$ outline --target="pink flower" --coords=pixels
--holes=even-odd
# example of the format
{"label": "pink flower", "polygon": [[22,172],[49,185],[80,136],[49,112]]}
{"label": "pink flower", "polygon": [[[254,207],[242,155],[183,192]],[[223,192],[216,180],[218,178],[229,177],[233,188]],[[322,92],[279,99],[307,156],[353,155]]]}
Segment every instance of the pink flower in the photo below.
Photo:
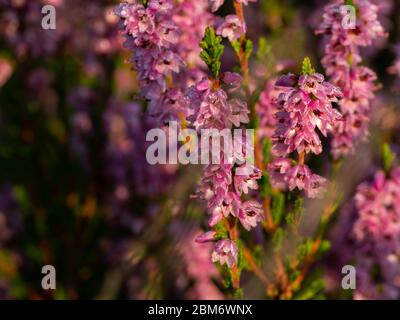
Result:
{"label": "pink flower", "polygon": [[228,85],[232,87],[233,91],[239,88],[241,84],[242,80],[242,76],[237,73],[233,72],[224,72],[222,76],[222,79],[223,83]]}
{"label": "pink flower", "polygon": [[227,17],[226,15],[224,22],[217,28],[216,33],[224,37],[226,37],[232,42],[237,39],[241,36],[246,32],[246,25],[235,15],[228,15]]}
{"label": "pink flower", "polygon": [[201,234],[197,236],[196,235],[195,242],[200,243],[204,243],[209,242],[214,240],[216,233],[215,231],[208,231],[208,232]]}
{"label": "pink flower", "polygon": [[284,158],[278,158],[268,165],[268,170],[271,181],[271,183],[274,188],[281,189],[286,189],[287,187],[287,175],[292,166],[292,162],[290,159]]}
{"label": "pink flower", "polygon": [[249,200],[241,204],[241,206],[235,210],[236,212],[235,214],[239,219],[243,227],[248,231],[252,228],[256,227],[258,223],[264,220],[263,211],[262,207],[260,203],[256,201]]}
{"label": "pink flower", "polygon": [[238,252],[237,245],[232,240],[224,239],[217,242],[212,253],[212,259],[213,263],[218,261],[221,265],[227,264],[227,266],[231,268],[236,264],[237,264]]}
{"label": "pink flower", "polygon": [[[249,191],[249,189],[253,189],[254,190],[258,189],[258,185],[257,180],[261,178],[261,170],[255,167],[252,167],[252,172],[247,175],[235,175],[234,180],[235,189],[238,194],[245,193],[246,195]],[[245,168],[249,170],[251,169],[249,168]]]}
{"label": "pink flower", "polygon": [[312,173],[308,166],[304,165],[295,165],[288,171],[287,176],[289,190],[293,190],[297,187],[300,191],[301,190],[305,189],[307,185],[308,185],[311,178]]}
{"label": "pink flower", "polygon": [[354,150],[354,143],[365,137],[370,114],[370,103],[374,96],[373,92],[378,88],[374,83],[376,76],[373,71],[360,65],[361,60],[360,47],[370,46],[376,39],[387,36],[378,20],[378,7],[370,1],[358,0],[353,2],[357,9],[357,16],[355,29],[343,28],[342,23],[346,18],[347,13],[340,10],[345,1],[337,1],[326,6],[322,22],[316,32],[318,34],[324,34],[328,36],[328,42],[325,47],[325,54],[322,63],[333,84],[341,88],[344,98],[339,102],[340,110],[343,116],[343,122],[338,122],[334,129],[334,137],[332,141],[332,152],[335,158],[347,155]]}
{"label": "pink flower", "polygon": [[312,198],[322,198],[326,190],[327,180],[324,178],[316,174],[312,174],[311,178],[308,181],[308,183],[305,188],[305,193],[307,197]]}
{"label": "pink flower", "polygon": [[[356,299],[400,299],[400,285],[398,281],[398,277],[400,270],[400,261],[399,257],[400,247],[400,171],[399,167],[395,167],[387,174],[382,171],[377,171],[372,181],[367,181],[360,184],[351,204],[355,214],[351,217],[347,211],[344,218],[347,225],[340,226],[351,229],[344,237],[345,247],[340,249],[349,251],[347,260],[342,263],[352,263],[357,266],[357,288],[355,294]],[[353,221],[348,218],[353,217]]]}
{"label": "pink flower", "polygon": [[312,75],[304,75],[299,78],[298,83],[298,87],[294,87],[293,75],[286,75],[276,82],[278,87],[284,85],[288,86],[292,84],[292,88],[281,93],[278,97],[277,106],[278,112],[276,113],[277,123],[277,127],[275,133],[272,137],[274,143],[273,150],[277,156],[283,156],[296,150],[298,153],[307,152],[318,154],[322,152],[322,145],[319,137],[315,130],[318,128],[324,136],[328,131],[332,131],[338,121],[341,117],[339,112],[332,108],[332,103],[337,101],[341,96],[340,90],[336,87],[328,83],[324,82],[324,77],[320,74],[316,73]]}

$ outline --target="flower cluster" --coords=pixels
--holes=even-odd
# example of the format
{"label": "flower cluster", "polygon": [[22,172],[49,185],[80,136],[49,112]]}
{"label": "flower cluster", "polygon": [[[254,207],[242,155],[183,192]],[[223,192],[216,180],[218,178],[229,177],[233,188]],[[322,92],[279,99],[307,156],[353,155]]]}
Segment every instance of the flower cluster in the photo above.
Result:
{"label": "flower cluster", "polygon": [[[201,61],[193,57],[200,51],[193,48],[198,45],[204,31],[204,26],[213,18],[206,12],[207,6],[201,1],[196,4],[194,1],[183,1],[175,3],[169,0],[150,0],[146,6],[137,2],[132,4],[123,3],[116,7],[115,12],[121,20],[121,28],[126,38],[125,45],[132,53],[131,62],[138,75],[141,92],[149,102],[149,112],[162,123],[172,119],[177,119],[186,113],[180,103],[182,93],[190,83],[198,80],[203,74],[198,68]],[[188,15],[195,15],[198,23],[194,24],[194,19],[188,19]]]}
{"label": "flower cluster", "polygon": [[[304,164],[304,155],[309,153],[320,154],[322,150],[322,144],[317,132],[317,128],[325,136],[334,128],[341,119],[340,113],[332,107],[332,103],[337,102],[342,96],[340,89],[325,81],[323,76],[317,73],[303,74],[298,78],[293,74],[289,74],[280,78],[276,83],[277,86],[282,86],[285,90],[279,94],[277,101],[277,111],[276,115],[277,123],[276,129],[272,139],[273,143],[272,152],[278,157],[269,166],[269,170],[272,184],[278,188],[287,187],[291,190],[295,189],[304,190],[307,196],[312,198],[321,196],[327,180],[317,174],[313,174],[308,166]],[[294,150],[300,155],[298,164],[287,158]]]}
{"label": "flower cluster", "polygon": [[356,215],[356,219],[351,231],[350,236],[352,242],[352,258],[356,261],[358,278],[357,287],[355,298],[362,299],[400,299],[400,283],[398,278],[400,273],[400,245],[399,241],[400,235],[400,168],[396,167],[386,176],[384,172],[380,171],[376,172],[373,182],[365,182],[360,185],[354,198]]}
{"label": "flower cluster", "polygon": [[[221,152],[220,163],[207,165],[204,169],[203,175],[197,193],[198,198],[206,201],[210,217],[208,222],[210,227],[214,227],[218,223],[225,218],[233,217],[238,219],[246,230],[256,227],[257,223],[263,220],[263,211],[260,204],[256,201],[252,200],[243,201],[241,195],[249,193],[250,189],[258,189],[257,181],[261,176],[261,171],[252,165],[244,163],[248,150],[252,150],[250,138],[242,135],[236,139],[233,152],[227,156],[224,147],[225,145],[221,142]],[[238,98],[228,100],[228,95],[222,87],[213,88],[210,80],[204,80],[188,90],[188,103],[194,107],[191,118],[194,127],[198,130],[209,128],[220,130],[233,128],[249,122],[247,104]],[[227,239],[220,239],[216,245],[212,257],[213,261],[218,261],[222,264],[226,263],[230,268],[237,262],[237,247],[234,241]],[[241,82],[240,75],[229,73],[222,76],[223,81],[228,85],[235,87],[237,82]],[[207,237],[202,236],[197,240],[201,242],[214,240],[213,233],[206,233]]]}
{"label": "flower cluster", "polygon": [[357,0],[353,2],[356,7],[356,26],[345,26],[348,12],[342,9],[345,1],[336,1],[326,6],[322,23],[316,31],[317,34],[326,34],[329,38],[325,48],[325,55],[321,62],[326,70],[326,74],[330,77],[333,84],[341,88],[344,97],[339,104],[343,119],[335,128],[334,137],[332,143],[332,153],[336,159],[353,151],[355,142],[365,136],[369,118],[371,101],[377,88],[375,83],[376,75],[372,70],[360,64],[362,60],[360,53],[360,47],[371,46],[374,40],[386,35],[378,20],[378,7],[367,0]]}

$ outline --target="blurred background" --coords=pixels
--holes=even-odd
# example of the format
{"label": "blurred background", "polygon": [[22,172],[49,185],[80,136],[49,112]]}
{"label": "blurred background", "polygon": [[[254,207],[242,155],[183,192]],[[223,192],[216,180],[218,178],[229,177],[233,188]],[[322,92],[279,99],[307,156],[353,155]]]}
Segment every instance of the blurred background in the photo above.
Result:
{"label": "blurred background", "polygon": [[[145,134],[156,125],[144,112],[144,102],[139,95],[135,74],[127,60],[130,54],[123,47],[113,10],[118,1],[96,0],[0,0],[0,299],[223,299],[225,288],[218,271],[210,261],[210,246],[194,244],[193,239],[206,224],[205,209],[191,197],[201,172],[200,166],[150,166],[145,159]],[[381,141],[389,141],[399,152],[399,78],[386,72],[396,59],[396,43],[400,41],[400,1],[376,0],[381,9],[380,21],[390,34],[387,39],[364,52],[366,64],[377,72],[382,88],[377,94],[370,138],[347,162],[338,177],[348,197],[352,196],[355,186],[372,173]],[[258,0],[257,4],[247,6],[245,12],[248,24],[248,36],[255,41],[262,35],[267,39],[268,51],[264,60],[252,66],[252,73],[256,74],[261,68],[274,68],[278,61],[290,61],[297,66],[307,54],[318,71],[324,70],[318,63],[323,53],[322,38],[314,35],[314,30],[321,20],[325,1]],[[249,274],[243,273],[244,298],[265,298],[257,280]],[[47,264],[55,266],[57,273],[57,290],[43,290],[41,268]],[[43,30],[41,8],[46,4],[55,5],[57,16],[55,30]],[[338,261],[333,254],[317,265],[326,273],[319,274],[321,280]],[[305,217],[303,233],[313,233],[316,207]],[[331,298],[346,298],[346,294],[328,282],[325,290]],[[232,70],[235,60],[232,51],[227,49],[223,58],[223,69]],[[224,5],[219,12],[225,16],[231,8]]]}

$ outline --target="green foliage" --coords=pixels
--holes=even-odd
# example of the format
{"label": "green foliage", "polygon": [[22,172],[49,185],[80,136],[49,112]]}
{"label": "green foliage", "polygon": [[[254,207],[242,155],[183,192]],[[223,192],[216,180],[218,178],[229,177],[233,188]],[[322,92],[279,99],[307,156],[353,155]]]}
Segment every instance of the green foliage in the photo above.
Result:
{"label": "green foliage", "polygon": [[272,144],[270,139],[266,137],[265,137],[262,142],[262,148],[263,160],[263,164],[265,165],[270,162],[270,156]]}
{"label": "green foliage", "polygon": [[216,232],[215,239],[219,239],[228,238],[228,231],[225,226],[225,225],[222,221],[220,222],[214,226],[214,231]]}
{"label": "green foliage", "polygon": [[265,37],[260,37],[258,41],[258,48],[256,54],[256,58],[261,61],[264,60],[271,51],[271,47],[269,45],[268,47],[267,41]]}
{"label": "green foliage", "polygon": [[238,268],[239,276],[240,276],[241,271],[246,268],[248,268],[247,262],[245,258],[243,253],[244,251],[244,247],[242,242],[239,238],[237,241],[238,251]]}
{"label": "green foliage", "polygon": [[273,219],[276,224],[279,224],[283,216],[285,205],[285,197],[283,193],[279,193],[273,197],[272,202],[271,211]]}
{"label": "green foliage", "polygon": [[248,39],[246,39],[245,42],[241,42],[240,40],[236,40],[230,43],[233,49],[238,56],[241,55],[241,52],[244,51],[246,60],[248,60],[250,57],[252,53],[253,49],[253,44],[252,40]]}
{"label": "green foliage", "polygon": [[309,57],[305,57],[302,63],[302,74],[305,75],[310,75],[314,73],[315,73],[315,69],[313,68],[312,67],[311,61]]}
{"label": "green foliage", "polygon": [[321,270],[317,270],[311,274],[307,277],[306,281],[304,281],[302,286],[300,290],[294,295],[293,299],[300,300],[321,299],[325,299],[323,292],[325,285],[321,272]]}
{"label": "green foliage", "polygon": [[239,288],[235,290],[234,294],[234,298],[237,299],[242,299],[244,294],[243,289],[241,288]]}
{"label": "green foliage", "polygon": [[395,154],[391,151],[390,146],[386,143],[385,142],[382,146],[381,152],[382,164],[385,171],[387,172],[391,169],[393,162],[395,158]]}
{"label": "green foliage", "polygon": [[252,251],[252,255],[254,260],[257,265],[260,265],[261,263],[263,252],[263,247],[260,245],[258,245],[254,247]]}
{"label": "green foliage", "polygon": [[303,204],[304,200],[301,196],[297,196],[295,200],[294,201],[292,210],[286,215],[286,223],[289,225],[294,225],[298,223],[299,223],[300,219],[304,209],[303,208]]}
{"label": "green foliage", "polygon": [[245,46],[245,56],[247,60],[249,59],[252,53],[253,49],[253,43],[250,39],[246,39]]}
{"label": "green foliage", "polygon": [[300,262],[302,260],[311,252],[313,244],[313,239],[309,238],[310,239],[306,239],[306,241],[300,244],[297,248],[297,258]]}
{"label": "green foliage", "polygon": [[318,256],[322,256],[323,255],[329,251],[331,247],[331,244],[329,240],[325,239],[323,241],[322,239],[318,252]]}
{"label": "green foliage", "polygon": [[268,197],[271,193],[271,187],[269,175],[264,171],[262,172],[262,176],[259,182],[259,188],[261,196],[264,198]]}
{"label": "green foliage", "polygon": [[275,232],[272,239],[272,242],[275,250],[278,251],[281,249],[284,235],[284,231],[282,228],[278,228]]}
{"label": "green foliage", "polygon": [[218,78],[219,73],[221,65],[220,59],[224,51],[224,47],[222,44],[222,39],[220,36],[216,36],[215,30],[211,27],[206,27],[205,34],[200,44],[201,49],[200,56],[207,65],[211,73],[214,78]]}

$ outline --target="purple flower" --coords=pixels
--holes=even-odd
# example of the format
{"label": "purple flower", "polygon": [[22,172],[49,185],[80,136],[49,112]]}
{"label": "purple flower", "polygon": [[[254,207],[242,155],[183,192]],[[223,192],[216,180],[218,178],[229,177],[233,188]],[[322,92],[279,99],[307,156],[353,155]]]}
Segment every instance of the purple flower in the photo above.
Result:
{"label": "purple flower", "polygon": [[378,7],[370,1],[354,1],[357,11],[356,28],[345,28],[341,25],[346,19],[347,13],[340,10],[345,1],[337,1],[326,6],[322,22],[316,32],[318,34],[325,34],[328,38],[328,42],[325,47],[325,54],[322,63],[333,84],[341,88],[344,97],[339,103],[341,113],[343,117],[343,121],[337,123],[334,129],[334,137],[332,141],[332,152],[335,158],[347,155],[354,150],[354,144],[365,136],[369,119],[370,103],[374,96],[373,92],[378,88],[374,83],[376,76],[373,71],[365,67],[360,66],[361,60],[360,47],[371,46],[373,41],[387,36],[378,20]]}
{"label": "purple flower", "polygon": [[197,236],[196,235],[195,242],[200,243],[204,243],[209,242],[214,240],[216,233],[215,231],[208,231],[208,232],[201,234]]}
{"label": "purple flower", "polygon": [[[257,180],[261,178],[261,170],[253,166],[251,168],[244,168],[247,170],[251,170],[251,172],[247,175],[242,174],[238,175],[235,175],[234,179],[234,183],[235,189],[238,194],[245,193],[246,195],[249,191],[249,189],[253,189],[254,190],[258,189],[258,185]],[[245,167],[246,165],[241,166]]]}
{"label": "purple flower", "polygon": [[258,223],[264,220],[263,211],[262,207],[260,203],[256,201],[249,200],[241,204],[239,208],[235,208],[236,213],[235,214],[240,221],[243,227],[248,231],[252,228],[256,227]]}
{"label": "purple flower", "polygon": [[317,154],[322,153],[322,145],[319,137],[315,130],[317,127],[324,136],[328,131],[332,131],[338,121],[341,117],[340,113],[332,108],[332,102],[336,102],[341,97],[341,93],[339,89],[328,83],[324,82],[322,74],[302,75],[298,81],[298,87],[294,87],[295,83],[286,79],[293,79],[291,75],[285,76],[276,82],[278,84],[292,84],[292,88],[280,93],[277,103],[278,112],[276,113],[277,123],[277,127],[272,139],[274,143],[273,150],[276,155],[280,156],[284,156],[294,151],[307,153],[311,152]]}
{"label": "purple flower", "polygon": [[400,270],[400,261],[399,257],[400,247],[400,175],[400,167],[395,167],[387,174],[382,171],[376,172],[373,180],[362,183],[357,187],[357,191],[349,207],[353,212],[343,212],[342,220],[346,225],[340,225],[341,229],[349,229],[346,234],[337,236],[344,238],[344,244],[340,249],[347,258],[343,263],[354,263],[357,267],[357,287],[354,297],[358,299],[400,299],[400,285],[398,281],[398,277]]}
{"label": "purple flower", "polygon": [[287,187],[287,177],[288,173],[292,166],[292,162],[290,159],[284,158],[278,158],[268,165],[268,170],[271,181],[271,183],[274,188],[281,189],[286,189]]}
{"label": "purple flower", "polygon": [[324,178],[316,174],[312,174],[311,178],[309,179],[307,184],[305,187],[305,193],[307,197],[312,198],[322,198],[326,190],[327,180]]}
{"label": "purple flower", "polygon": [[289,190],[293,190],[297,187],[299,190],[303,190],[309,183],[312,174],[310,169],[305,165],[295,165],[288,171],[287,176]]}
{"label": "purple flower", "polygon": [[216,33],[224,37],[228,38],[230,42],[232,42],[237,39],[241,36],[246,32],[246,25],[240,20],[238,16],[234,15],[228,15],[227,17],[226,15],[224,22],[217,28]]}
{"label": "purple flower", "polygon": [[224,84],[231,86],[233,91],[239,88],[241,84],[242,80],[242,76],[240,74],[233,72],[224,72],[222,76],[222,80]]}
{"label": "purple flower", "polygon": [[217,242],[212,253],[212,259],[213,263],[218,261],[221,265],[227,264],[227,266],[231,268],[236,264],[237,264],[238,252],[237,245],[232,240],[224,239]]}

